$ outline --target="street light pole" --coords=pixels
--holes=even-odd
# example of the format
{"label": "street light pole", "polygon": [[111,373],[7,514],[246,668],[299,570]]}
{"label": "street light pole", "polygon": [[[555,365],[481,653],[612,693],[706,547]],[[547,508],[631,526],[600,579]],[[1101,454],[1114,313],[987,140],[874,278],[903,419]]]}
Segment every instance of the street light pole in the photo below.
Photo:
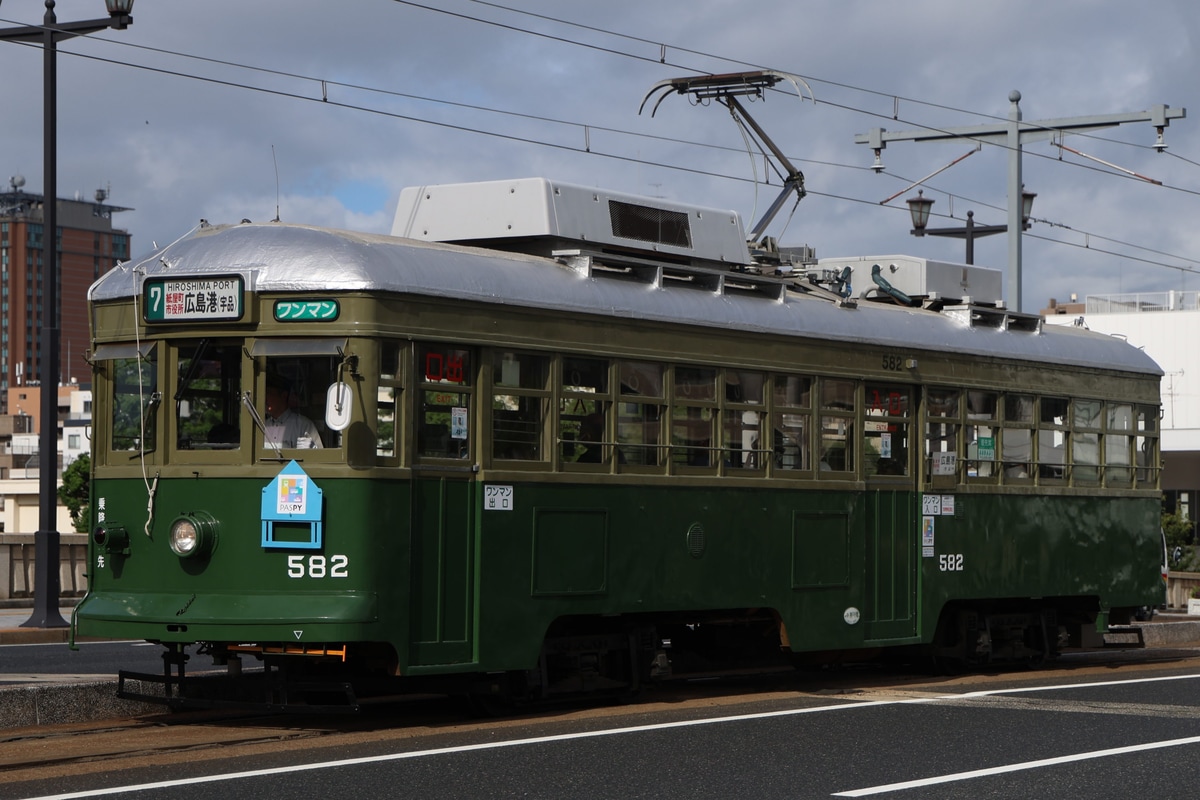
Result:
{"label": "street light pole", "polygon": [[1008,120],[1006,145],[1009,151],[1007,221],[1008,240],[1007,295],[1009,304],[1018,312],[1023,311],[1022,296],[1022,244],[1024,227],[1021,220],[1022,166],[1022,143],[1021,126],[1022,114],[1019,104],[1021,93],[1013,89],[1009,95],[1010,107]]}
{"label": "street light pole", "polygon": [[876,163],[871,168],[878,173],[884,171],[880,154],[890,141],[932,141],[964,138],[1006,146],[1009,154],[1008,199],[1008,224],[1009,246],[1007,286],[1007,302],[1012,309],[1020,311],[1022,306],[1021,289],[1021,208],[1018,204],[1022,193],[1022,147],[1026,143],[1059,138],[1068,133],[1083,133],[1135,122],[1151,122],[1159,135],[1153,148],[1161,152],[1166,146],[1162,142],[1163,131],[1173,119],[1186,118],[1186,109],[1172,109],[1162,103],[1142,112],[1042,120],[1025,123],[1019,107],[1020,92],[1014,90],[1009,94],[1010,106],[1009,118],[1004,122],[962,127],[892,132],[879,128],[855,136],[854,143],[867,144],[875,151]]}
{"label": "street light pole", "polygon": [[131,11],[133,0],[105,0],[110,17],[59,24],[55,12],[55,0],[45,0],[46,10],[42,26],[22,26],[0,30],[0,41],[40,42],[43,48],[44,72],[43,112],[44,123],[43,159],[44,175],[42,273],[43,288],[41,318],[42,345],[39,375],[41,398],[39,441],[39,528],[35,535],[34,607],[32,615],[21,627],[67,627],[58,609],[60,596],[59,555],[60,536],[57,526],[57,394],[60,365],[60,335],[58,301],[57,229],[57,171],[56,54],[58,41],[110,28],[122,30],[132,23]]}

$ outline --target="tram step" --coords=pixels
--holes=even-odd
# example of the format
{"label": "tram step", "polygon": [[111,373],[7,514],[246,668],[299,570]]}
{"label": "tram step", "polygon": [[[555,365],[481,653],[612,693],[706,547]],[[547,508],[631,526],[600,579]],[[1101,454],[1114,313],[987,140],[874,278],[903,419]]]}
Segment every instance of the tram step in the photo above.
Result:
{"label": "tram step", "polygon": [[1109,627],[1104,635],[1104,648],[1145,648],[1145,642],[1142,626],[1130,625],[1114,625]]}

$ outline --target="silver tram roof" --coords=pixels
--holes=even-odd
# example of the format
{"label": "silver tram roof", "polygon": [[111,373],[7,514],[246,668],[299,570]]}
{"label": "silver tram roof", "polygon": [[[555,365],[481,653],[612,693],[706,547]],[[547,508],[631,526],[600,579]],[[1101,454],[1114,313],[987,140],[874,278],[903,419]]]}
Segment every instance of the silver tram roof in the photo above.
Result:
{"label": "silver tram roof", "polygon": [[[941,351],[1159,375],[1163,372],[1147,354],[1120,339],[1073,327],[1032,325],[1020,330],[971,323],[980,312],[969,307],[941,311],[871,302],[851,306],[765,280],[767,291],[737,291],[741,276],[731,273],[710,281],[668,280],[661,265],[648,281],[612,280],[603,269],[589,269],[587,255],[551,257],[285,223],[247,223],[203,227],[174,244],[108,272],[89,288],[90,302],[106,302],[137,296],[145,279],[240,274],[250,291],[319,293],[381,291],[623,319],[649,320],[667,323],[923,351]],[[633,263],[643,271],[656,269],[648,259]],[[673,274],[710,276],[712,269]]]}

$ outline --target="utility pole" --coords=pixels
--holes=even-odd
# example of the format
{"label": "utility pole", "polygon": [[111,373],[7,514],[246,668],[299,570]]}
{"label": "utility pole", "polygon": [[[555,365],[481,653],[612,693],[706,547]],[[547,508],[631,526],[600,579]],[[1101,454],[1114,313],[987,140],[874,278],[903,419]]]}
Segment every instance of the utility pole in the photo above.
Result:
{"label": "utility pole", "polygon": [[1186,118],[1186,109],[1173,109],[1163,104],[1155,105],[1148,111],[1023,122],[1019,102],[1022,94],[1014,89],[1009,95],[1010,107],[1007,121],[963,127],[892,132],[879,128],[855,136],[855,143],[866,144],[874,149],[876,157],[875,171],[883,171],[879,155],[889,141],[931,141],[963,138],[1005,146],[1009,153],[1007,205],[1008,261],[1006,300],[1015,311],[1021,311],[1022,213],[1022,148],[1025,143],[1048,140],[1066,133],[1082,133],[1134,122],[1149,122],[1157,128],[1156,151],[1164,151],[1163,131],[1172,119]]}

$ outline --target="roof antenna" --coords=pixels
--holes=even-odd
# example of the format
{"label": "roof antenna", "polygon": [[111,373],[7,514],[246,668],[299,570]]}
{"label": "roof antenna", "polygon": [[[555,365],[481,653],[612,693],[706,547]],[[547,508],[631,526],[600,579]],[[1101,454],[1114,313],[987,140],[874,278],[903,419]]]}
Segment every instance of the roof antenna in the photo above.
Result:
{"label": "roof antenna", "polygon": [[274,144],[271,145],[272,157],[275,171],[276,185],[276,214],[273,222],[280,222],[279,203],[279,174]]}

